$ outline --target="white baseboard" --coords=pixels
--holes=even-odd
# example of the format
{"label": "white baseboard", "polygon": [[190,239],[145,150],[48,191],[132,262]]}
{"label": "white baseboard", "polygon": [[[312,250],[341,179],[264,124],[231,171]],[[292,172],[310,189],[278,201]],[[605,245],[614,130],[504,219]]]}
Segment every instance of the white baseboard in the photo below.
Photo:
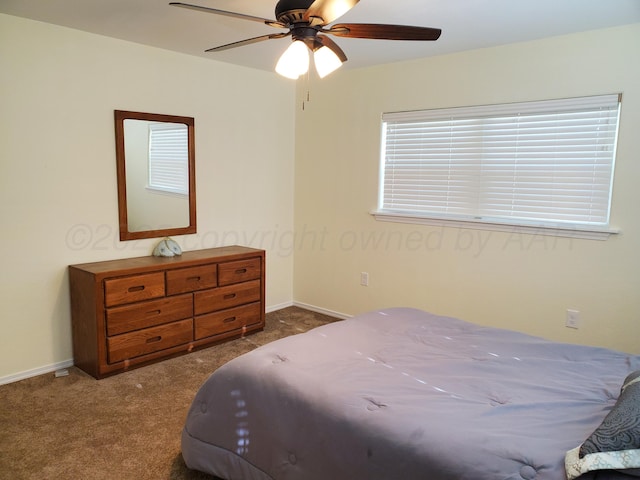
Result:
{"label": "white baseboard", "polygon": [[73,366],[73,359],[69,359],[64,361],[49,365],[44,366],[29,370],[10,375],[4,377],[0,377],[0,385],[8,384],[29,378],[49,373],[53,373],[57,370]]}
{"label": "white baseboard", "polygon": [[342,319],[352,318],[352,315],[347,314],[326,309],[312,305],[300,302],[293,301],[293,305],[302,308],[319,313],[331,316]]}
{"label": "white baseboard", "polygon": [[308,304],[301,302],[292,301],[266,307],[266,313],[268,313],[282,309],[292,306],[296,306],[304,309],[331,316],[338,318],[343,319],[351,318],[353,316],[344,313],[338,312],[320,307],[314,305]]}
{"label": "white baseboard", "polygon": [[294,305],[294,303],[292,302],[284,302],[284,303],[268,306],[266,306],[265,311],[265,313],[269,313],[278,310],[289,307]]}

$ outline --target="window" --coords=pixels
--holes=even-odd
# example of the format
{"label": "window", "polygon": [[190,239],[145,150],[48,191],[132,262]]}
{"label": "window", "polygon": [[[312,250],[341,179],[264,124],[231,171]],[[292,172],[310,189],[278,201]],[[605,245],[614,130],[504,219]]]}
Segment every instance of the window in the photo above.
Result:
{"label": "window", "polygon": [[511,104],[392,113],[383,113],[380,187],[378,211],[373,212],[377,219],[418,223],[447,222],[471,222],[480,228],[499,225],[529,227],[541,233],[559,234],[570,232],[600,232],[611,233],[609,218],[620,103],[618,94],[589,97]]}
{"label": "window", "polygon": [[150,123],[149,128],[149,176],[148,185],[150,189],[166,192],[188,195],[189,190],[188,177],[188,129],[186,124],[168,123]]}

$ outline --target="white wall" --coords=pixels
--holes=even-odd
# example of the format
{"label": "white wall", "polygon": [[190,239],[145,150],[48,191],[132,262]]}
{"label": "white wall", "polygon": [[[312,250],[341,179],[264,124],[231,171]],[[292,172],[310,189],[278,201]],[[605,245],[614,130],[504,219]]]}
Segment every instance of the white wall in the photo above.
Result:
{"label": "white wall", "polygon": [[270,73],[243,68],[0,14],[0,216],[3,259],[0,280],[0,381],[32,374],[68,362],[72,357],[67,264],[150,255],[157,240],[119,242],[113,111],[117,109],[195,117],[198,234],[175,238],[185,251],[235,243],[267,249],[267,309],[292,302],[293,252],[289,245],[293,227],[293,177],[294,85]]}
{"label": "white wall", "polygon": [[[606,346],[640,354],[640,218],[638,214],[640,169],[640,61],[640,24],[353,71],[338,72],[309,86],[311,101],[297,113],[297,132],[295,194],[296,243],[294,298],[301,303],[349,315],[387,306],[412,306],[489,325],[511,328],[562,341]],[[376,207],[379,158],[381,112],[499,103],[610,93],[623,92],[623,99],[611,222],[623,232],[605,241],[583,240],[498,232],[378,222],[368,213]],[[581,310],[582,328],[576,331],[563,327],[567,307]],[[362,271],[370,272],[370,286],[359,286]],[[299,105],[308,89],[301,84],[298,93]]]}

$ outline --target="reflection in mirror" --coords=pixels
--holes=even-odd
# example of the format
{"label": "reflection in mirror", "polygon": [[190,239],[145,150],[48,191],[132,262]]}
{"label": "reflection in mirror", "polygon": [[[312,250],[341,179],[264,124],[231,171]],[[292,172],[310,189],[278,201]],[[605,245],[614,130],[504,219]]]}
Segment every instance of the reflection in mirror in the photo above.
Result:
{"label": "reflection in mirror", "polygon": [[120,229],[120,239],[125,240],[195,233],[195,212],[194,119],[190,117],[182,117],[134,112],[115,111]]}
{"label": "reflection in mirror", "polygon": [[188,180],[188,133],[186,124],[153,122],[131,119],[125,119],[124,124],[128,230],[132,232],[162,228],[162,226],[185,227],[189,226]]}

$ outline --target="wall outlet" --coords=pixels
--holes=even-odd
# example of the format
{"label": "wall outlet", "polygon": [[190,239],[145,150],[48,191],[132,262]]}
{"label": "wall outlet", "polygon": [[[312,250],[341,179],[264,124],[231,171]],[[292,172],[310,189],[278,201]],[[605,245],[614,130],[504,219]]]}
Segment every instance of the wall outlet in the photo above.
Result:
{"label": "wall outlet", "polygon": [[579,329],[581,321],[580,320],[580,311],[572,309],[567,309],[566,313],[565,326],[568,328]]}
{"label": "wall outlet", "polygon": [[369,276],[368,272],[361,272],[360,277],[360,284],[363,286],[368,286],[369,282]]}

